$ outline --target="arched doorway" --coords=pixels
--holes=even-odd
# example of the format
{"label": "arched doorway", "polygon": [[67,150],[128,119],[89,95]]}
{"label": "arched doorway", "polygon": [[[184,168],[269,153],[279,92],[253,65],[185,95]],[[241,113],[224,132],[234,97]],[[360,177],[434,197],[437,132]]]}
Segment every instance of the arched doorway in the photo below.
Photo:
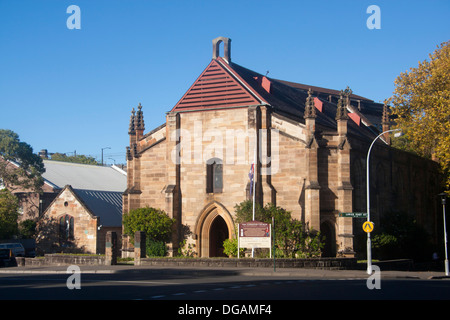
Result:
{"label": "arched doorway", "polygon": [[332,225],[328,222],[323,222],[321,225],[320,229],[321,233],[321,241],[324,241],[324,246],[322,250],[322,257],[335,257],[336,255],[336,240],[335,231]]}
{"label": "arched doorway", "polygon": [[234,223],[230,214],[226,208],[219,203],[214,201],[205,206],[198,217],[194,229],[194,233],[197,239],[196,246],[198,249],[198,257],[210,257],[225,256],[223,253],[223,241],[231,237],[234,232]]}
{"label": "arched doorway", "polygon": [[209,247],[209,257],[228,257],[224,253],[224,248],[223,243],[229,236],[228,232],[228,228],[225,221],[221,216],[217,216],[214,220],[211,225],[209,239],[210,240]]}

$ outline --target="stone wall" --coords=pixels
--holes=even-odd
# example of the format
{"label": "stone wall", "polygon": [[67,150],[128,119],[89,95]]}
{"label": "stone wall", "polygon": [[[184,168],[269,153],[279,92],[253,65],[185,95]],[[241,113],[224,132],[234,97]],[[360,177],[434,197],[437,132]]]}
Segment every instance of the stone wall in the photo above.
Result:
{"label": "stone wall", "polygon": [[[269,268],[273,268],[274,260],[272,259],[260,259],[246,258],[242,259],[232,258],[145,258],[140,260],[140,266],[178,267],[224,267]],[[275,264],[276,268],[303,268],[324,269],[347,270],[355,269],[357,265],[356,259],[350,258],[312,258],[310,259],[276,259]]]}
{"label": "stone wall", "polygon": [[[139,261],[139,266],[165,267],[191,267],[240,268],[273,268],[274,259],[260,259],[246,258],[242,259],[230,258],[141,258]],[[106,260],[105,256],[57,255],[59,254],[50,254],[40,258],[27,258],[17,257],[17,266],[22,267],[64,266],[67,265],[110,265]],[[346,270],[355,269],[357,265],[356,259],[348,258],[318,258],[316,259],[276,259],[275,264],[276,268],[304,268],[323,269]]]}
{"label": "stone wall", "polygon": [[[431,237],[430,240],[436,244],[440,235],[439,228],[441,221],[441,207],[437,196],[441,191],[442,177],[439,172],[438,163],[401,150],[390,147],[382,142],[375,144],[371,152],[370,165],[370,197],[371,219],[374,223],[376,228],[375,232],[383,228],[388,221],[389,215],[398,212],[405,213],[411,221],[415,221],[426,230]],[[355,212],[367,212],[366,172],[367,144],[355,138],[352,142],[351,169],[351,180],[353,189],[353,204]],[[363,251],[364,257],[366,236],[361,227],[365,219],[353,219],[354,237],[362,240],[358,242],[359,249]]]}
{"label": "stone wall", "polygon": [[51,266],[79,265],[106,265],[105,256],[101,255],[90,255],[88,256],[63,254],[65,255],[57,254],[46,254],[44,257],[32,258],[16,257],[17,265],[20,266],[32,267]]}
{"label": "stone wall", "polygon": [[[272,152],[278,152],[278,158],[274,158],[274,165],[278,170],[271,178],[271,182],[276,192],[276,204],[291,212],[293,218],[305,222],[305,190],[307,181],[305,141],[299,140],[306,137],[302,134],[301,127],[295,126],[292,122],[285,119],[274,118],[273,122],[279,132],[278,136],[279,144],[272,146]],[[295,132],[291,126],[298,128]]]}
{"label": "stone wall", "polygon": [[[227,224],[230,238],[234,233],[234,205],[246,199],[246,187],[249,180],[248,173],[250,169],[252,153],[249,154],[249,144],[252,137],[248,127],[248,113],[247,108],[228,110],[217,110],[205,112],[197,112],[181,114],[180,119],[180,126],[186,136],[182,137],[185,142],[181,160],[179,184],[182,198],[182,224],[187,226],[194,235],[193,239],[189,237],[188,242],[196,246],[196,251],[203,257],[209,256],[209,228],[213,221],[208,221],[208,215],[221,216]],[[207,161],[214,158],[219,159],[223,162],[223,187],[222,192],[207,193]],[[202,228],[195,228],[201,224]],[[191,133],[188,139],[187,133]]]}
{"label": "stone wall", "polygon": [[103,240],[103,247],[106,255],[88,255],[72,254],[74,255],[66,254],[46,254],[42,257],[32,258],[20,257],[16,257],[17,266],[25,266],[29,267],[46,266],[75,265],[113,265],[117,264],[117,261],[119,249],[119,241],[118,232],[112,231],[107,231]]}
{"label": "stone wall", "polygon": [[162,193],[166,184],[166,144],[164,140],[154,145],[145,152],[140,157],[135,160],[135,162],[139,162],[140,170],[139,185],[138,187],[141,192],[138,203],[132,204],[133,208],[139,207],[152,206],[150,207],[165,209],[165,200]]}

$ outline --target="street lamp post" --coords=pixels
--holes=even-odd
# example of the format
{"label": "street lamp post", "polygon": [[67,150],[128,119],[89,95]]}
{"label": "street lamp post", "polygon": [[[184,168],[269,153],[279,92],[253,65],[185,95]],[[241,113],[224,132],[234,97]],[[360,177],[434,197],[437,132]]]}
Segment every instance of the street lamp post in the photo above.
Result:
{"label": "street lamp post", "polygon": [[[391,130],[388,130],[383,132],[376,137],[372,142],[369,148],[366,161],[366,175],[367,183],[366,187],[367,205],[367,221],[370,222],[370,166],[370,156],[371,150],[374,144],[378,138],[385,134],[389,132],[401,132],[401,129],[395,129]],[[367,272],[370,276],[372,273],[372,266],[371,245],[371,241],[370,232],[367,232]]]}
{"label": "street lamp post", "polygon": [[448,276],[449,274],[449,265],[448,260],[447,245],[447,241],[446,222],[446,197],[447,197],[446,193],[442,193],[438,195],[441,196],[441,199],[443,207],[443,213],[444,231],[444,235],[445,255],[445,275]]}
{"label": "street lamp post", "polygon": [[103,166],[104,165],[103,160],[103,150],[108,149],[112,149],[109,147],[103,147],[105,148],[101,148],[101,158],[102,156],[101,161],[101,165]]}

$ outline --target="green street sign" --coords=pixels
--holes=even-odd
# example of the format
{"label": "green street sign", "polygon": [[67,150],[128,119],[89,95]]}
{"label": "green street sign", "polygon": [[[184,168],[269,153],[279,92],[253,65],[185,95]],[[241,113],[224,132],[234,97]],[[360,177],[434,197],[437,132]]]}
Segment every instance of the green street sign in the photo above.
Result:
{"label": "green street sign", "polygon": [[339,217],[343,217],[360,218],[367,218],[367,213],[363,212],[341,212],[343,213],[339,213]]}

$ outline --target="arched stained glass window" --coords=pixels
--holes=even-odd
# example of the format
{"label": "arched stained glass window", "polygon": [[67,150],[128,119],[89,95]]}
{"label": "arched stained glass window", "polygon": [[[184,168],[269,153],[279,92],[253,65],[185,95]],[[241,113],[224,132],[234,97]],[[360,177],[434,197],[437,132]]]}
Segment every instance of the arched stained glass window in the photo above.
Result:
{"label": "arched stained glass window", "polygon": [[64,241],[69,240],[73,240],[74,238],[74,219],[72,216],[68,215],[60,216],[59,223],[60,239]]}

